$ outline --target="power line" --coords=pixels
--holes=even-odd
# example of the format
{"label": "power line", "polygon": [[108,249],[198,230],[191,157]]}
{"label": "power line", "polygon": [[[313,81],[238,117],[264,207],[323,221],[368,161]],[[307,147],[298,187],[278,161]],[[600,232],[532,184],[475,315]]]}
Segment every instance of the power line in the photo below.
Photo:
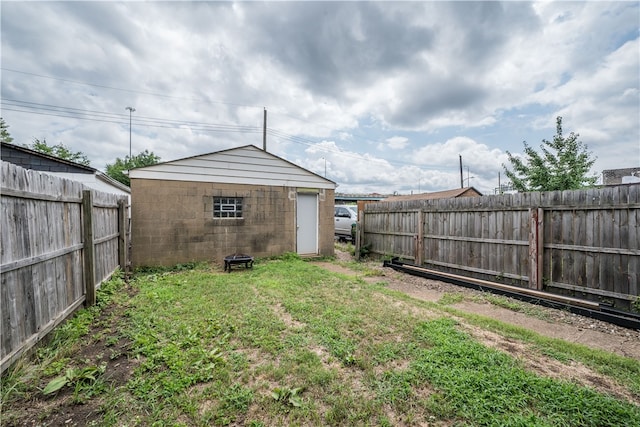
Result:
{"label": "power line", "polygon": [[[70,118],[81,120],[119,124],[124,126],[128,124],[129,118],[126,114],[113,113],[36,103],[24,101],[2,99],[3,110],[48,116]],[[187,127],[192,131],[216,132],[260,133],[262,128],[255,126],[245,126],[222,124],[211,124],[199,122],[183,121],[136,115],[132,120],[135,125],[158,128],[178,128]],[[201,99],[180,97],[157,93],[96,84],[50,76],[7,68],[0,66],[0,70],[63,82],[131,93],[135,93],[173,99],[205,102]],[[275,129],[267,128],[268,132],[274,137],[303,145],[312,146],[321,151],[334,153],[346,157],[367,161],[372,160],[364,156],[328,149],[324,147],[317,146],[318,142],[305,138],[297,136]],[[385,160],[387,163],[401,165],[413,166],[424,169],[451,169],[443,166],[428,166],[407,162]],[[210,100],[206,102],[240,107],[255,108],[265,108],[260,106]],[[307,120],[284,113],[273,113],[280,114],[301,121],[313,123]],[[332,128],[314,123],[316,125],[333,131]]]}
{"label": "power line", "polygon": [[118,91],[123,92],[141,94],[171,99],[195,101],[206,103],[220,104],[240,107],[253,108],[258,108],[262,109],[263,107],[259,106],[235,103],[217,100],[206,100],[195,98],[180,97],[158,93],[110,86],[97,84],[62,78],[50,76],[34,73],[2,67],[0,67],[0,70],[10,72],[37,77],[68,83],[83,85]]}
{"label": "power line", "polygon": [[[60,106],[8,99],[1,99],[3,110],[49,116],[118,124],[125,125],[128,123],[128,115],[120,113],[114,113]],[[133,122],[138,126],[142,126],[160,128],[176,128],[187,127],[192,130],[201,131],[255,133],[260,131],[260,127],[256,126],[250,126],[226,124],[217,124],[189,121],[183,121],[166,119],[146,116],[136,116]]]}

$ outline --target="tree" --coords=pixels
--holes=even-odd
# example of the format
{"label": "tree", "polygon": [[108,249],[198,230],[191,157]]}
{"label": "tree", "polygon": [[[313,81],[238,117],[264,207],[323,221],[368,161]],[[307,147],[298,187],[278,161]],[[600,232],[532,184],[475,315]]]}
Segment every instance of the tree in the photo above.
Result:
{"label": "tree", "polygon": [[32,145],[25,145],[26,147],[42,153],[87,166],[90,166],[90,161],[86,155],[80,151],[76,152],[72,151],[61,142],[55,145],[49,146],[45,139],[41,140],[34,138]]}
{"label": "tree", "polygon": [[5,121],[1,116],[0,119],[0,138],[2,142],[11,143],[13,140],[8,131],[8,126]]}
{"label": "tree", "polygon": [[132,157],[127,156],[123,159],[117,157],[113,164],[107,164],[105,168],[107,175],[112,178],[128,186],[130,185],[130,180],[125,171],[140,167],[148,166],[156,164],[160,161],[160,157],[146,150],[144,152]]}
{"label": "tree", "polygon": [[509,170],[506,165],[502,165],[514,188],[521,192],[534,191],[573,190],[593,186],[597,180],[597,176],[589,175],[589,171],[596,159],[591,157],[591,153],[587,152],[587,148],[582,142],[578,140],[579,134],[570,133],[568,137],[563,137],[562,122],[562,117],[558,116],[556,120],[556,134],[552,141],[542,140],[543,144],[541,146],[542,154],[539,154],[524,141],[524,150],[527,158],[526,162],[506,151],[513,170]]}

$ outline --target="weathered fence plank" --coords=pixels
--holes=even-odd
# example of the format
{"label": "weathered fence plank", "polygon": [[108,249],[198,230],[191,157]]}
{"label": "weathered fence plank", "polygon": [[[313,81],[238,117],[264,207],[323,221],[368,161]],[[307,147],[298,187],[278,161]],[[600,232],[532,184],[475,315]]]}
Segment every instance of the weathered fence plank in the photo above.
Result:
{"label": "weathered fence plank", "polygon": [[[119,257],[120,226],[119,219],[122,215],[126,216],[126,203],[122,197],[116,195],[89,191],[96,203],[87,203],[83,210],[81,203],[84,186],[80,183],[21,168],[6,162],[1,162],[2,177],[0,225],[2,229],[0,312],[2,318],[0,336],[1,352],[0,372],[4,370],[23,353],[36,343],[85,301],[85,292],[95,291],[102,281],[110,276],[122,261],[121,268],[126,268],[126,259]],[[92,249],[99,253],[99,259],[93,266],[97,273],[90,285],[85,288],[83,278],[86,270],[84,253]],[[93,238],[83,239],[82,222],[88,215],[94,217]]]}
{"label": "weathered fence plank", "polygon": [[82,205],[83,211],[83,239],[84,245],[83,250],[84,252],[83,259],[85,294],[85,304],[90,306],[95,304],[95,258],[93,208],[93,199],[91,190],[83,190],[83,201]]}
{"label": "weathered fence plank", "polygon": [[[630,310],[632,301],[637,300],[640,263],[640,185],[622,185],[610,188],[505,195],[455,199],[368,203],[364,207],[363,220],[366,225],[361,236],[362,244],[368,246],[373,254],[398,256],[442,271],[506,283],[613,304],[618,308]],[[406,245],[407,235],[417,238],[420,232],[418,222],[422,228],[420,244]],[[416,221],[402,221],[410,212],[420,212]],[[423,248],[418,255],[415,248]]]}

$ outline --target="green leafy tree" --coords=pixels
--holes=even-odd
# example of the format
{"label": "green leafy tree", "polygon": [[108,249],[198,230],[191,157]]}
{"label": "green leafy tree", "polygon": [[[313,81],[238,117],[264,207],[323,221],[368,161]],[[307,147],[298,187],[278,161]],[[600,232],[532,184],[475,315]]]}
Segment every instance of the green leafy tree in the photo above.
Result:
{"label": "green leafy tree", "polygon": [[0,118],[0,138],[2,142],[10,143],[14,140],[13,139],[8,131],[8,126],[5,121],[1,116]]}
{"label": "green leafy tree", "polygon": [[524,142],[526,161],[507,152],[512,171],[503,164],[506,174],[510,178],[514,188],[521,192],[538,191],[573,190],[593,186],[597,180],[597,176],[590,175],[589,172],[595,161],[583,143],[578,140],[579,135],[572,132],[567,137],[563,137],[562,122],[562,117],[558,116],[556,120],[556,134],[552,141],[544,140],[541,146],[542,155],[536,151]]}
{"label": "green leafy tree", "polygon": [[61,142],[55,145],[50,146],[44,138],[41,140],[34,138],[32,145],[25,145],[26,147],[42,153],[87,166],[90,166],[90,161],[86,155],[80,151],[74,152],[62,143]]}
{"label": "green leafy tree", "polygon": [[105,173],[112,178],[128,186],[130,185],[130,180],[128,176],[125,172],[135,168],[153,165],[158,163],[160,161],[160,157],[146,150],[144,152],[132,157],[127,156],[123,159],[117,157],[113,164],[107,164],[105,168]]}

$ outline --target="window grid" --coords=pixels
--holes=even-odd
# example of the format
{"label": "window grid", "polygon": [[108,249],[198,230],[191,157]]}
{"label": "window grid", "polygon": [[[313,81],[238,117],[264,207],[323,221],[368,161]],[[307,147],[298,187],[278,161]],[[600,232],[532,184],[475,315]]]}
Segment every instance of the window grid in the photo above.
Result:
{"label": "window grid", "polygon": [[215,197],[213,200],[213,218],[243,218],[242,212],[243,198],[231,197]]}

